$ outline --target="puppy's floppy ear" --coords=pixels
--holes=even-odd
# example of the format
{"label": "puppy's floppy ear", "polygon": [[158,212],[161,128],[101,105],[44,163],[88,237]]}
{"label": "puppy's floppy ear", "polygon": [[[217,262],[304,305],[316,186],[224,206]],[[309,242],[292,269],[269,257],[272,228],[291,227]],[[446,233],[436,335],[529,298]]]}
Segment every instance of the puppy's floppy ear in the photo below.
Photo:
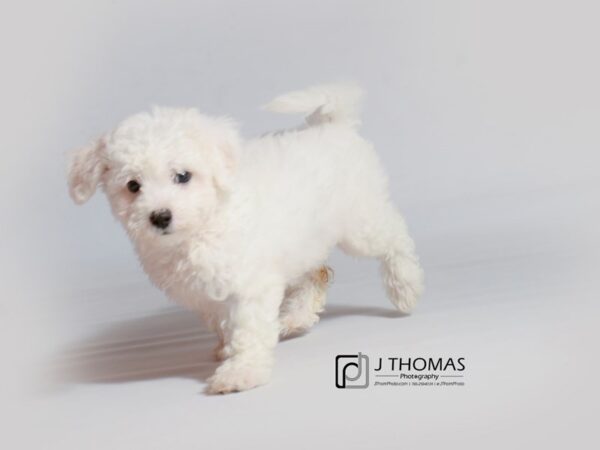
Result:
{"label": "puppy's floppy ear", "polygon": [[68,168],[68,176],[69,190],[71,197],[76,204],[81,204],[87,201],[94,193],[100,181],[101,176],[107,168],[103,160],[102,155],[105,146],[105,142],[104,138],[99,138],[91,143],[87,146],[75,152],[70,158]]}
{"label": "puppy's floppy ear", "polygon": [[219,132],[217,136],[214,152],[214,161],[213,178],[216,187],[224,192],[229,192],[231,189],[238,162],[240,144],[240,140],[237,125],[231,119],[225,118],[218,118],[218,124]]}

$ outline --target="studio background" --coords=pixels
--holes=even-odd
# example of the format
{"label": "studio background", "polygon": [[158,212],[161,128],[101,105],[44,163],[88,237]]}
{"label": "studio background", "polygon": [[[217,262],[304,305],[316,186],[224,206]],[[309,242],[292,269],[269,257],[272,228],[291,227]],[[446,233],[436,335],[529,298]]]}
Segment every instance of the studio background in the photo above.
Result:
{"label": "studio background", "polygon": [[[209,1],[163,1],[84,2],[62,1],[4,5],[0,28],[2,116],[0,183],[3,213],[0,227],[2,288],[0,293],[2,370],[2,448],[238,448],[242,445],[267,448],[416,448],[593,447],[598,390],[598,268],[600,72],[596,2],[579,1]],[[193,316],[168,302],[143,274],[123,230],[112,217],[102,193],[82,207],[73,206],[66,191],[65,160],[67,153],[111,128],[128,115],[156,105],[197,107],[204,113],[230,115],[240,121],[245,137],[296,124],[302,119],[260,112],[258,107],[280,93],[317,83],[353,79],[367,90],[361,134],[373,142],[390,174],[393,199],[407,220],[426,273],[426,293],[413,316],[398,318],[382,292],[375,262],[355,260],[335,253],[330,261],[336,275],[322,322],[306,336],[280,343],[272,384],[238,395],[207,397],[202,394],[205,379],[216,366],[209,353],[216,341]],[[360,351],[377,355],[464,356],[468,362],[464,388],[387,388],[347,391],[334,388],[334,355]]]}

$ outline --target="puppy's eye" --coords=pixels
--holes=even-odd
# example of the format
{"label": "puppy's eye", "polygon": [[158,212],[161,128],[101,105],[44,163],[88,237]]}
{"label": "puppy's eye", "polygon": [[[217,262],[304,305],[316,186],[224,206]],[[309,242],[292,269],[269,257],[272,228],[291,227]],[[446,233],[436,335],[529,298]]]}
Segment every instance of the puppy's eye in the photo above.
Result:
{"label": "puppy's eye", "polygon": [[141,186],[140,183],[135,180],[130,180],[127,184],[127,188],[130,192],[135,193],[136,193],[140,190]]}
{"label": "puppy's eye", "polygon": [[192,176],[190,172],[184,171],[182,172],[176,173],[174,181],[178,184],[183,184],[189,182]]}

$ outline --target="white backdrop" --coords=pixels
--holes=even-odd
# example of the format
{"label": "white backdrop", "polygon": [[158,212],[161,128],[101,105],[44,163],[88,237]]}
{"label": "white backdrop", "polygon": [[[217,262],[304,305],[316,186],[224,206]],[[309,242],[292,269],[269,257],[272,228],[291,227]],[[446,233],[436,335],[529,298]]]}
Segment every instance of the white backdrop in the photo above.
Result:
{"label": "white backdrop", "polygon": [[[597,369],[598,268],[600,72],[597,19],[600,8],[592,1],[253,1],[169,1],[79,2],[62,0],[5,6],[0,29],[2,114],[0,182],[3,215],[0,228],[2,254],[1,339],[6,368],[2,387],[6,448],[237,448],[245,443],[268,448],[398,448],[428,448],[441,445],[470,448],[590,446],[598,407],[588,400],[599,394],[593,371]],[[279,93],[320,82],[355,79],[368,90],[362,133],[374,142],[391,175],[393,195],[412,231],[427,274],[427,292],[413,317],[395,318],[379,285],[375,264],[334,255],[331,264],[337,273],[324,319],[310,335],[281,343],[273,384],[247,393],[215,398],[199,394],[214,364],[208,360],[213,340],[189,313],[174,307],[144,278],[124,233],[113,219],[101,194],[79,209],[67,197],[64,154],[114,126],[123,117],[153,105],[196,106],[206,113],[233,115],[247,136],[297,123],[301,119],[258,112],[258,107]],[[339,391],[332,385],[335,354],[359,351],[376,354],[466,355],[468,363],[466,387],[442,390],[409,388]]]}

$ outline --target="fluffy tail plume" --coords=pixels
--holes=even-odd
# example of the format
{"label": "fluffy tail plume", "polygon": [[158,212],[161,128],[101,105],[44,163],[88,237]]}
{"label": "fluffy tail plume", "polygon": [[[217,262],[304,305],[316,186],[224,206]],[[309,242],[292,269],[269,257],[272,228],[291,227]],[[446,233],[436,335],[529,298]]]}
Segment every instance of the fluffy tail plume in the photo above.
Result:
{"label": "fluffy tail plume", "polygon": [[354,126],[360,125],[359,110],[360,104],[364,94],[363,90],[357,85],[353,83],[337,83],[310,87],[304,90],[294,91],[279,96],[263,107],[267,110],[279,113],[298,113],[305,114],[306,122],[310,125],[317,125],[325,123],[344,123]]}

